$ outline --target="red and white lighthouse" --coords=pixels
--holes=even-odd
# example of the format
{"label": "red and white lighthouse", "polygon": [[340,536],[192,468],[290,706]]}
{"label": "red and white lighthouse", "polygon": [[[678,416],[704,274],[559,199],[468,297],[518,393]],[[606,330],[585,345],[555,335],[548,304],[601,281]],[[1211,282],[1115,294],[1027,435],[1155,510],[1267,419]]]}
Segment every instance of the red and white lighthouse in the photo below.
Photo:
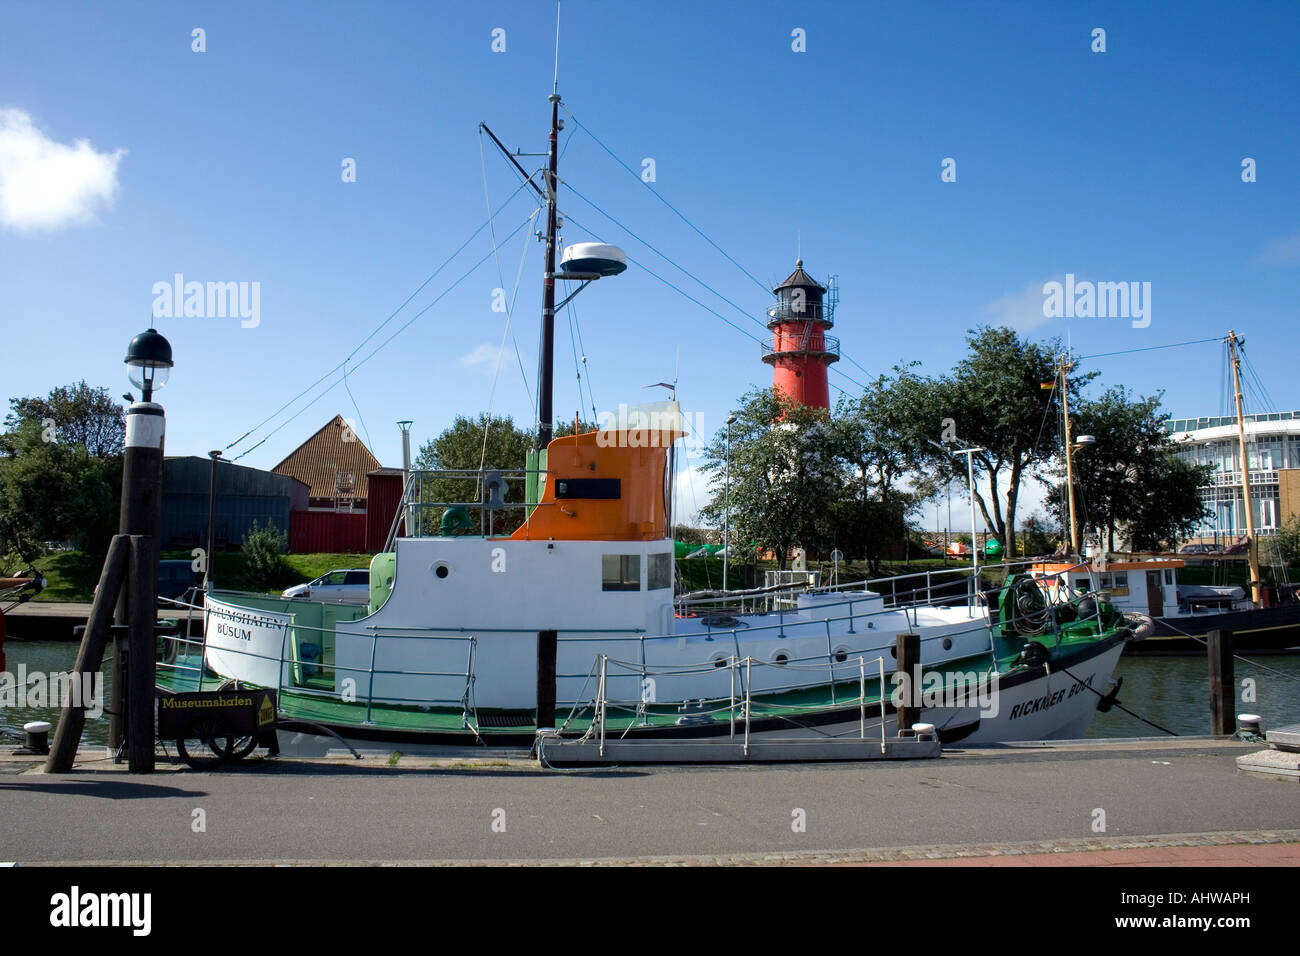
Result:
{"label": "red and white lighthouse", "polygon": [[801,404],[811,407],[829,408],[828,365],[839,360],[839,340],[825,333],[833,325],[834,291],[828,304],[822,300],[828,290],[804,272],[802,259],[798,259],[793,273],[773,290],[778,300],[769,310],[767,326],[774,337],[763,345],[763,361],[773,366],[773,386]]}

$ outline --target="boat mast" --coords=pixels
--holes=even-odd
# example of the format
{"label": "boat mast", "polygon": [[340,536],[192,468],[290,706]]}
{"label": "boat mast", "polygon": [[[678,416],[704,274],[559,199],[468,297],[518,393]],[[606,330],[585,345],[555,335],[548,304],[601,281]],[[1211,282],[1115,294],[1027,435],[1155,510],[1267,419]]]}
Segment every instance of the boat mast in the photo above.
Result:
{"label": "boat mast", "polygon": [[1067,490],[1070,532],[1071,553],[1079,556],[1079,547],[1072,467],[1072,448],[1068,401],[1067,374],[1071,367],[1066,361],[1063,353],[1059,360],[1060,385],[1063,414],[1064,444],[1067,470]]}
{"label": "boat mast", "polygon": [[548,147],[548,170],[546,175],[545,190],[547,209],[546,250],[538,382],[538,426],[537,449],[544,450],[550,442],[553,432],[553,363],[555,300],[555,269],[557,240],[558,136],[560,125],[558,114],[560,96],[556,90],[548,97],[551,104],[551,122]]}
{"label": "boat mast", "polygon": [[1261,607],[1261,576],[1258,562],[1249,479],[1249,464],[1244,429],[1243,401],[1240,380],[1240,359],[1236,348],[1245,342],[1230,329],[1227,340],[1232,367],[1237,415],[1243,501],[1248,543],[1248,557],[1251,580],[1251,600],[1255,607]]}

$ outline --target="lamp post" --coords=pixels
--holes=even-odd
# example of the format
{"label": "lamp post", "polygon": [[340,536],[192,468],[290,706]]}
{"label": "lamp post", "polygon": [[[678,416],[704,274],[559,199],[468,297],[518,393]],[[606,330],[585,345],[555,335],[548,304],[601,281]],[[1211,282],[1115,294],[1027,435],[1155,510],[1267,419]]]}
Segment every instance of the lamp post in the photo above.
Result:
{"label": "lamp post", "polygon": [[976,591],[978,592],[979,571],[979,549],[977,545],[973,472],[973,455],[985,451],[984,447],[959,447],[951,450],[948,445],[954,442],[954,438],[946,437],[944,445],[927,439],[929,444],[954,456],[963,455],[967,456],[968,470],[968,492],[970,499],[970,510],[972,565],[973,569],[972,578]]}
{"label": "lamp post", "polygon": [[173,363],[170,343],[152,328],[133,337],[124,360],[131,383],[141,391],[142,401],[132,403],[127,412],[123,461],[123,480],[118,533],[141,538],[141,546],[133,551],[126,592],[118,601],[117,622],[130,628],[128,640],[120,627],[116,632],[109,734],[116,755],[125,743],[131,772],[151,772],[154,768],[154,689],[156,677],[153,631],[155,623],[165,421],[163,408],[152,401],[154,391],[166,384]]}
{"label": "lamp post", "polygon": [[723,587],[724,593],[728,588],[729,536],[729,472],[731,428],[737,416],[733,413],[726,419],[727,429],[725,456],[724,528],[723,541]]}

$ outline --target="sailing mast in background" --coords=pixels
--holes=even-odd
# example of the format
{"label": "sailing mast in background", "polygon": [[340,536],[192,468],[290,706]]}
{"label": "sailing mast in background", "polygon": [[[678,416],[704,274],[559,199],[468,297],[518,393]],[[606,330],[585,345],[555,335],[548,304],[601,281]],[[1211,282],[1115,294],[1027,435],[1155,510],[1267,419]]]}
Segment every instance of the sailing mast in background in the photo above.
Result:
{"label": "sailing mast in background", "polygon": [[1250,574],[1251,600],[1255,607],[1261,607],[1261,581],[1249,479],[1249,464],[1244,429],[1243,400],[1240,379],[1240,360],[1237,349],[1244,344],[1244,338],[1236,336],[1235,331],[1231,330],[1225,340],[1228,346],[1233,373],[1240,455],[1243,502],[1248,543],[1248,555]]}

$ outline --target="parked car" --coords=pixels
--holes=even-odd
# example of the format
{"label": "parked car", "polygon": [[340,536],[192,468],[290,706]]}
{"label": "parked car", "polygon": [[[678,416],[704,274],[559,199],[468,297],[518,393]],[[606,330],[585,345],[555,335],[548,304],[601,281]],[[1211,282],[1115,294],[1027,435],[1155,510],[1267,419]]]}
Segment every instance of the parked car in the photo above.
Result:
{"label": "parked car", "polygon": [[321,602],[367,604],[370,598],[369,569],[355,569],[333,570],[308,583],[293,586],[283,591],[282,596],[287,599],[306,599]]}
{"label": "parked car", "polygon": [[1186,554],[1211,554],[1216,553],[1216,549],[1212,545],[1200,543],[1202,544],[1193,543],[1184,545],[1179,549],[1179,553]]}
{"label": "parked car", "polygon": [[[194,595],[193,590],[201,586],[201,575],[193,570],[192,561],[184,559],[168,559],[159,561],[157,587],[158,607],[171,608],[177,607],[165,598],[176,601],[193,602]],[[94,595],[98,593],[98,583],[93,590]]]}

